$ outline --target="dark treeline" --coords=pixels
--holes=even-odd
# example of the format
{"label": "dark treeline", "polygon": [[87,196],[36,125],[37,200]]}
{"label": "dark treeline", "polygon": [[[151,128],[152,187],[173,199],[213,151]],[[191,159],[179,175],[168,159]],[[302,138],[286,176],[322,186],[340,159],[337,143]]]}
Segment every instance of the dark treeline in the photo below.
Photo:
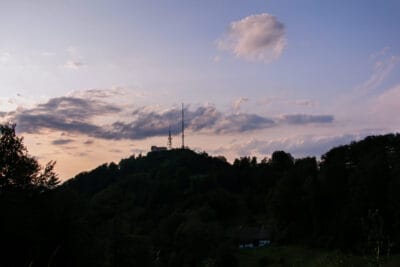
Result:
{"label": "dark treeline", "polygon": [[271,230],[272,244],[296,244],[318,248],[339,249],[345,252],[364,255],[394,253],[399,252],[400,230],[400,135],[371,136],[361,141],[334,148],[322,156],[320,161],[310,157],[297,159],[282,151],[274,152],[270,158],[259,161],[255,158],[243,157],[230,164],[222,157],[212,157],[204,153],[196,153],[188,149],[153,152],[145,156],[132,156],[117,163],[105,164],[89,172],[82,173],[58,187],[56,177],[52,170],[53,163],[41,169],[35,160],[27,154],[21,139],[15,136],[14,127],[7,125],[1,127],[0,166],[0,252],[1,266],[218,266],[237,266],[238,245],[233,233],[240,227],[263,227]]}

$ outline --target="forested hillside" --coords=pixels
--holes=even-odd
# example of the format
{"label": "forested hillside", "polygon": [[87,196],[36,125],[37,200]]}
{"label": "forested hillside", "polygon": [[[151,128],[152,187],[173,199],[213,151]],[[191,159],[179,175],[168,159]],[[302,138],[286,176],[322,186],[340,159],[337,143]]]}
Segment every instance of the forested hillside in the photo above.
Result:
{"label": "forested hillside", "polygon": [[[320,162],[312,157],[296,159],[284,151],[275,151],[271,157],[260,160],[248,157],[237,159],[232,165],[221,157],[212,157],[204,153],[196,153],[188,149],[152,152],[145,156],[132,156],[117,163],[104,164],[89,172],[82,173],[57,187],[45,181],[41,184],[32,182],[20,187],[17,180],[5,183],[10,174],[5,171],[12,162],[7,162],[6,143],[1,145],[0,206],[1,266],[230,266],[238,266],[238,240],[235,235],[238,229],[249,228],[269,229],[271,236],[271,245],[295,245],[336,250],[359,255],[376,255],[378,250],[380,255],[392,254],[399,251],[400,233],[400,135],[391,134],[382,136],[371,136],[361,141],[334,148],[322,156]],[[2,137],[7,134],[3,126]]]}

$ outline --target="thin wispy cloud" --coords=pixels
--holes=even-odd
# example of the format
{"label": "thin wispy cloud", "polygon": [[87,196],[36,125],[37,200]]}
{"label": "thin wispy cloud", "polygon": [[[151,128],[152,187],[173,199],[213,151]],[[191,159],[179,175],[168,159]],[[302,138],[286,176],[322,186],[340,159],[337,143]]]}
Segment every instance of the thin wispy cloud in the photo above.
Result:
{"label": "thin wispy cloud", "polygon": [[371,76],[362,84],[355,89],[361,93],[368,93],[375,89],[383,83],[388,76],[389,76],[400,61],[400,56],[398,55],[390,54],[390,48],[386,47],[376,54],[371,56],[374,61],[374,67]]}
{"label": "thin wispy cloud", "polygon": [[276,106],[281,109],[283,105],[284,106],[287,107],[287,106],[292,107],[302,107],[309,108],[316,107],[319,105],[318,101],[311,99],[291,99],[290,97],[284,96],[270,96],[268,97],[263,97],[256,100],[255,103],[260,106]]}
{"label": "thin wispy cloud", "polygon": [[121,87],[113,87],[115,88],[107,89],[96,89],[98,88],[83,90],[79,90],[71,92],[68,96],[80,98],[91,99],[95,98],[98,99],[105,99],[110,98],[116,96],[122,96],[127,93],[125,88]]}
{"label": "thin wispy cloud", "polygon": [[389,90],[391,90],[392,86],[388,85],[388,81],[392,80],[396,67],[398,67],[400,60],[400,55],[393,54],[388,46],[369,56],[371,63],[371,74],[360,85],[356,86],[332,101],[332,108],[336,110],[335,114],[339,118],[349,121],[353,124],[363,125],[372,123],[372,121],[377,122],[374,118],[382,117],[377,113],[381,113],[384,109],[378,100],[383,95]]}
{"label": "thin wispy cloud", "polygon": [[232,106],[234,111],[235,112],[239,112],[241,108],[242,104],[243,104],[249,101],[250,100],[246,97],[241,97],[237,99],[233,102]]}
{"label": "thin wispy cloud", "polygon": [[245,114],[235,114],[229,115],[220,120],[216,126],[215,131],[218,133],[238,133],[251,131],[264,129],[272,127],[276,124],[273,119],[255,114]]}
{"label": "thin wispy cloud", "polygon": [[82,57],[78,48],[73,46],[71,46],[66,49],[66,52],[68,56],[66,61],[63,66],[64,68],[73,70],[77,70],[86,66],[86,64],[82,58]]}
{"label": "thin wispy cloud", "polygon": [[370,117],[382,123],[385,123],[391,125],[399,125],[400,121],[400,117],[396,115],[400,113],[400,84],[398,84],[393,87],[387,90],[380,95],[372,101],[370,109],[371,109]]}
{"label": "thin wispy cloud", "polygon": [[318,103],[315,101],[307,99],[296,99],[298,100],[289,101],[289,104],[293,104],[297,106],[310,107],[315,107]]}
{"label": "thin wispy cloud", "polygon": [[65,68],[69,69],[76,70],[85,66],[85,63],[81,61],[71,60],[67,60],[67,61],[64,65]]}
{"label": "thin wispy cloud", "polygon": [[258,61],[269,62],[280,57],[286,45],[285,28],[284,24],[282,22],[278,21],[276,17],[267,13],[261,13],[263,14],[251,15],[249,16],[237,21],[231,22],[227,31],[221,39],[217,40],[218,48],[229,51],[235,55],[236,57],[251,61]]}
{"label": "thin wispy cloud", "polygon": [[302,124],[321,123],[323,124],[328,123],[332,123],[334,119],[335,118],[331,115],[318,115],[298,114],[286,114],[281,116],[281,121],[285,123],[292,124]]}
{"label": "thin wispy cloud", "polygon": [[238,156],[257,155],[261,155],[266,156],[270,155],[275,151],[282,150],[290,153],[296,157],[315,156],[319,157],[334,147],[352,142],[352,141],[361,139],[369,134],[362,132],[357,132],[355,133],[349,133],[333,135],[301,135],[290,137],[274,138],[266,140],[258,139],[252,139],[246,142],[237,143],[237,142],[227,146],[218,148],[210,153],[216,154],[226,154],[233,153]]}
{"label": "thin wispy cloud", "polygon": [[72,139],[55,139],[57,140],[53,140],[51,143],[54,145],[64,145],[69,144],[75,141]]}
{"label": "thin wispy cloud", "polygon": [[83,144],[87,145],[91,145],[94,144],[94,140],[86,140]]}
{"label": "thin wispy cloud", "polygon": [[0,63],[7,63],[11,58],[11,53],[7,51],[1,50],[0,51]]}
{"label": "thin wispy cloud", "polygon": [[215,63],[219,63],[221,61],[221,57],[217,55],[213,57],[213,62]]}

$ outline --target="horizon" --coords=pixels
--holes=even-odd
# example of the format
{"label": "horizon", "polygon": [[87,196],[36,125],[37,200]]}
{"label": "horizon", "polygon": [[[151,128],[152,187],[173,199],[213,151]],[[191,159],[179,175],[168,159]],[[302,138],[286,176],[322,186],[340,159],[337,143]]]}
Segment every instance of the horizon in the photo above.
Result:
{"label": "horizon", "polygon": [[292,2],[275,0],[261,1],[139,1],[38,1],[9,1],[0,2],[2,41],[0,45],[0,122],[14,122],[30,153],[42,163],[52,160],[57,161],[56,170],[63,181],[104,163],[126,158],[133,154],[147,153],[152,145],[167,147],[170,126],[173,147],[180,147],[181,103],[185,103],[185,145],[194,150],[204,151],[213,156],[224,155],[229,161],[244,156],[267,157],[277,150],[282,150],[296,157],[320,156],[331,148],[359,140],[367,136],[400,132],[400,118],[394,115],[400,112],[400,36],[397,32],[400,27],[400,1],[358,1],[326,3],[308,0]]}

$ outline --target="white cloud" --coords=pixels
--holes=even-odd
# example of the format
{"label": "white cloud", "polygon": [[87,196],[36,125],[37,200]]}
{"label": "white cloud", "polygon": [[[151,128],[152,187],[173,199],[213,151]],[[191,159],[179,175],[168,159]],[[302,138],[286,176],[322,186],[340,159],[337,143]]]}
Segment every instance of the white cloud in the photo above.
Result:
{"label": "white cloud", "polygon": [[85,64],[83,62],[79,61],[71,60],[67,60],[67,61],[64,65],[65,68],[70,69],[76,70],[80,68],[85,66]]}
{"label": "white cloud", "polygon": [[277,20],[275,16],[265,13],[256,15],[252,15],[231,23],[227,32],[223,37],[217,41],[217,45],[221,49],[230,51],[238,57],[251,61],[260,61],[269,62],[280,57],[286,45],[285,30],[284,24]]}
{"label": "white cloud", "polygon": [[6,51],[1,51],[0,49],[0,63],[7,63],[11,58],[11,53],[10,53]]}

